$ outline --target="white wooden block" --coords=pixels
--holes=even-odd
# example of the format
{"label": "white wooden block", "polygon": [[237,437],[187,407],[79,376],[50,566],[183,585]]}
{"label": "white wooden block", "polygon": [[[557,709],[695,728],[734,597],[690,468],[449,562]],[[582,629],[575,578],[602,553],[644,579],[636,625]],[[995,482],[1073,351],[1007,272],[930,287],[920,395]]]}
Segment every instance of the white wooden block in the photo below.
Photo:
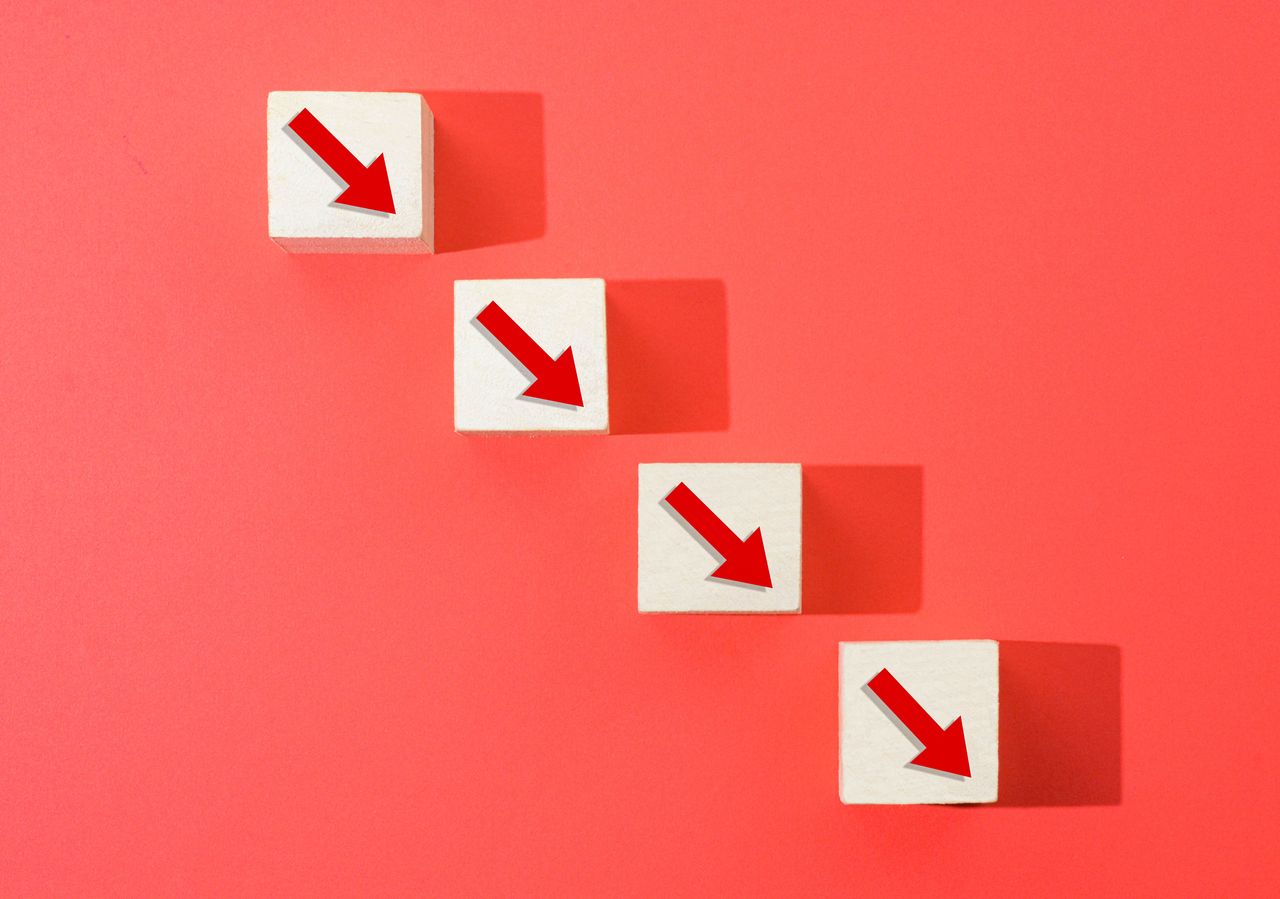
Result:
{"label": "white wooden block", "polygon": [[[268,200],[269,234],[286,251],[299,253],[432,253],[434,207],[433,116],[421,95],[412,93],[292,91],[270,92],[267,107]],[[343,166],[341,151],[326,152],[301,135],[307,118],[297,119],[304,109],[355,158]],[[383,201],[388,189],[394,213],[358,206],[373,196]],[[337,202],[344,195],[353,202]],[[384,202],[369,203],[385,209]]]}
{"label": "white wooden block", "polygon": [[603,279],[458,280],[454,286],[454,430],[461,433],[567,432],[606,433],[609,421],[605,293]]}
{"label": "white wooden block", "polygon": [[[998,642],[985,640],[956,641],[844,642],[839,644],[840,798],[845,804],[930,804],[995,802],[998,788]],[[908,698],[894,692],[895,681]]]}
{"label": "white wooden block", "polygon": [[801,470],[800,464],[752,463],[662,463],[639,465],[638,545],[638,607],[640,612],[797,613],[801,607]]}

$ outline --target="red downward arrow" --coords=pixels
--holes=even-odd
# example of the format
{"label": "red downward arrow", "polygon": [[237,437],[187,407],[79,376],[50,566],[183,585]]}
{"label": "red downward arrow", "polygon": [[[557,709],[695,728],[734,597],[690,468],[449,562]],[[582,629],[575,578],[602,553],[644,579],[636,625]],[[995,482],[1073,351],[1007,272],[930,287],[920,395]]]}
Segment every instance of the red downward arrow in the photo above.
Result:
{"label": "red downward arrow", "polygon": [[346,190],[336,198],[336,202],[344,205],[394,214],[395,210],[384,157],[380,154],[367,168],[305,107],[287,126],[347,185]]}
{"label": "red downward arrow", "polygon": [[916,766],[967,777],[971,775],[962,721],[959,716],[944,731],[887,669],[883,669],[866,685],[925,748],[910,763]]}
{"label": "red downward arrow", "polygon": [[772,587],[761,531],[758,527],[744,540],[739,540],[734,532],[681,481],[665,498],[665,502],[693,528],[725,560],[711,576],[715,578],[768,588]]}
{"label": "red downward arrow", "polygon": [[566,348],[560,356],[554,359],[496,304],[491,302],[475,318],[536,380],[521,394],[526,397],[546,400],[572,406],[583,407],[583,402],[572,347]]}

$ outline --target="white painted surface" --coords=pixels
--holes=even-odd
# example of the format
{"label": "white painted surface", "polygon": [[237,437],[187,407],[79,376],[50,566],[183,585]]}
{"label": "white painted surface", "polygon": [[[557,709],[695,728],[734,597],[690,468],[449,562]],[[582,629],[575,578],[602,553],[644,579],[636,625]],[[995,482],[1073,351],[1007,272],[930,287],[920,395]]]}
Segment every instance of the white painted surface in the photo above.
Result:
{"label": "white painted surface", "polygon": [[[564,279],[462,280],[454,282],[454,430],[463,433],[562,432],[604,433],[608,430],[609,412],[605,302],[605,283],[601,278]],[[554,359],[572,346],[583,403],[581,408],[522,397],[534,378],[495,342],[474,319],[490,302],[495,302]]]}
{"label": "white painted surface", "polygon": [[[267,121],[268,190],[269,235],[288,252],[316,253],[359,252],[408,253],[431,252],[433,244],[433,117],[422,96],[414,93],[278,91],[268,94]],[[384,154],[396,213],[384,214],[333,204],[346,186],[315,158],[286,126],[305,107],[366,166]]]}
{"label": "white painted surface", "polygon": [[[955,641],[843,642],[839,644],[839,721],[840,745],[839,786],[841,801],[847,804],[923,804],[995,802],[998,793],[998,642],[985,640]],[[910,764],[921,749],[864,687],[881,669],[887,669],[943,729],[958,717],[962,718],[972,777],[966,778],[918,768]]]}
{"label": "white painted surface", "polygon": [[[659,463],[639,465],[638,557],[638,607],[640,612],[796,613],[801,609],[801,465],[792,463]],[[722,581],[710,577],[723,560],[692,534],[663,500],[682,481],[743,540],[760,527],[773,586],[762,588]]]}

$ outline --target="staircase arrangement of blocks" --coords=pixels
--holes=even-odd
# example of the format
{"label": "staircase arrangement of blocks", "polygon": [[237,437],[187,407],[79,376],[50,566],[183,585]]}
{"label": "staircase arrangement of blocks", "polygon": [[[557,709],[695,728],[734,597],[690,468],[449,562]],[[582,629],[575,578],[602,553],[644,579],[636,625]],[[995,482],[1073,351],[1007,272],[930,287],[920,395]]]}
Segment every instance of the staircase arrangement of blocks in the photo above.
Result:
{"label": "staircase arrangement of blocks", "polygon": [[[435,245],[433,115],[423,97],[413,93],[277,91],[267,97],[268,228],[271,239],[290,253],[432,253]],[[999,764],[999,644],[985,640],[839,642],[839,798],[846,804],[971,804],[997,801]],[[803,611],[803,464],[734,462],[642,463],[637,469],[637,611],[644,614],[797,614]],[[609,434],[610,421],[606,282],[598,277],[457,280],[453,294],[454,430],[462,435]]]}

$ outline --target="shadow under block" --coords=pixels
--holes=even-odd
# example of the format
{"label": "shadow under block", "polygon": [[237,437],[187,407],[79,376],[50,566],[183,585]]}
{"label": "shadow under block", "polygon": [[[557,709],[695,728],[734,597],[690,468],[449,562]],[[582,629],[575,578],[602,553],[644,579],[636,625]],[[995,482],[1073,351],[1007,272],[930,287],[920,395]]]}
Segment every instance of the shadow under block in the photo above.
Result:
{"label": "shadow under block", "polygon": [[[268,94],[267,115],[268,213],[270,238],[291,253],[431,253],[434,239],[434,210],[433,115],[421,95],[415,93],[278,91]],[[305,109],[366,168],[383,158],[395,213],[380,212],[337,203],[349,184],[288,126]]]}
{"label": "shadow under block", "polygon": [[[839,643],[839,793],[844,804],[943,804],[995,802],[998,790],[999,643],[987,640],[952,641],[846,642]],[[920,709],[940,729],[949,729],[959,717],[963,730],[963,758],[967,758],[969,777],[912,764],[927,746],[951,752],[957,747],[923,728],[927,742],[913,736],[910,724],[890,711],[890,703],[883,702],[869,684],[883,670],[888,671]],[[914,731],[922,731],[917,718]],[[902,713],[910,718],[910,707]]]}
{"label": "shadow under block", "polygon": [[[454,423],[457,433],[607,433],[609,424],[605,283],[601,278],[563,279],[459,280],[454,283]],[[580,406],[541,397],[539,393],[563,398],[566,391],[582,402]]]}
{"label": "shadow under block", "polygon": [[[657,463],[638,466],[638,610],[643,613],[798,613],[801,609],[801,465],[792,463]],[[762,554],[771,587],[714,576],[726,566],[756,571]],[[720,525],[706,524],[708,512]],[[759,550],[745,545],[758,538]],[[688,490],[672,495],[681,483]]]}

